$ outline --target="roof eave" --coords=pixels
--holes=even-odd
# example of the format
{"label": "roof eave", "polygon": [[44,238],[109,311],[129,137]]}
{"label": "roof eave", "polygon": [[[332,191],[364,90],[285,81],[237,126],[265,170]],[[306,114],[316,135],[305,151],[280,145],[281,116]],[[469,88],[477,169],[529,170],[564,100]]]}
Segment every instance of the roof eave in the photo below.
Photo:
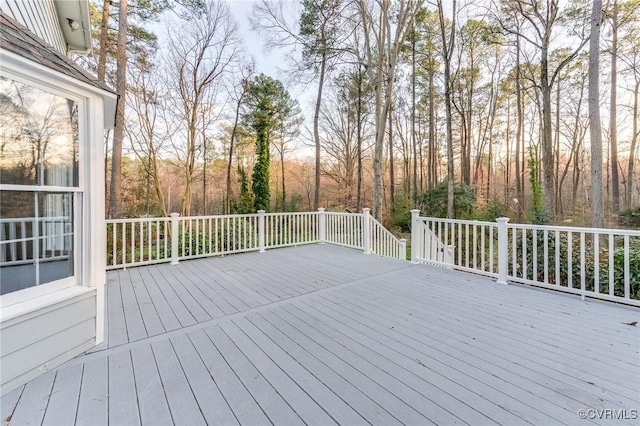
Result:
{"label": "roof eave", "polygon": [[[92,50],[91,25],[88,0],[54,0],[60,24],[60,27],[67,45],[68,52],[80,54],[89,54]],[[78,25],[77,29],[72,29],[71,22]]]}

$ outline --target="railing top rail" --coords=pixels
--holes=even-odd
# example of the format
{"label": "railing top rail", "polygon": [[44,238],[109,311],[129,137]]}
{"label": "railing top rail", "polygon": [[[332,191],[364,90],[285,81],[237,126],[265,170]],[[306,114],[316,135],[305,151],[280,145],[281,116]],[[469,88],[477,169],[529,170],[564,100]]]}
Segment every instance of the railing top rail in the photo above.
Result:
{"label": "railing top rail", "polygon": [[354,213],[344,212],[332,212],[326,211],[323,213],[327,215],[340,216],[353,217],[362,216],[365,214],[363,213],[358,213],[352,212]]}
{"label": "railing top rail", "polygon": [[640,236],[640,231],[636,230],[632,230],[608,228],[573,227],[549,225],[520,224],[514,223],[507,223],[507,227],[518,229],[532,229],[539,230],[558,231],[579,233],[602,234],[619,235]]}
{"label": "railing top rail", "polygon": [[492,226],[497,226],[497,222],[493,222],[473,220],[450,219],[446,218],[428,217],[422,216],[418,216],[418,219],[421,220],[426,221],[426,220],[439,222],[467,224],[477,225]]}
{"label": "railing top rail", "polygon": [[137,218],[131,218],[111,219],[107,219],[104,221],[108,224],[125,223],[152,222],[159,221],[170,221],[172,217],[164,217],[158,216],[160,217]]}
{"label": "railing top rail", "polygon": [[317,215],[320,213],[316,211],[309,211],[307,212],[273,212],[265,213],[265,216],[285,216],[304,215]]}
{"label": "railing top rail", "polygon": [[223,218],[223,219],[230,218],[259,217],[259,213],[253,213],[249,214],[241,214],[219,215],[196,216],[178,216],[177,218],[180,220],[200,220],[204,219]]}
{"label": "railing top rail", "polygon": [[[570,227],[569,226],[549,225],[524,224],[507,222],[506,226],[509,228],[520,229],[529,229],[555,231],[580,233],[603,234],[617,235],[640,236],[640,230],[633,230],[609,228]],[[475,225],[497,226],[497,222],[492,222],[472,220],[453,219],[432,217],[418,216],[418,220],[451,223],[455,223]]]}

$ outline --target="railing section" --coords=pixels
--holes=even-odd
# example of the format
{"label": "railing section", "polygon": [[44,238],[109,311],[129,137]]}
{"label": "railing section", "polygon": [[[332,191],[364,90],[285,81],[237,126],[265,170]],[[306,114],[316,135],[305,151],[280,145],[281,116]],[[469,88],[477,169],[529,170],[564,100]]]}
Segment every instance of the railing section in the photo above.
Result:
{"label": "railing section", "polygon": [[370,248],[371,252],[383,256],[406,260],[406,239],[399,239],[388,230],[379,222],[374,217],[369,217],[369,222]]}
{"label": "railing section", "polygon": [[415,249],[414,261],[476,273],[483,275],[498,278],[497,223],[485,222],[475,222],[447,219],[418,217],[413,220],[416,225],[412,230],[416,235],[415,248],[412,242],[412,257]]}
{"label": "railing section", "polygon": [[253,251],[263,251],[267,249],[320,242],[364,250],[367,254],[374,253],[384,256],[405,259],[406,245],[405,240],[399,240],[369,215],[369,208],[361,214],[325,212],[323,208],[316,212],[286,213],[266,213],[260,210],[257,214],[181,217],[175,212],[168,218],[146,218],[107,220],[107,269],[111,269],[166,262],[176,263],[180,260]]}
{"label": "railing section", "polygon": [[171,231],[170,226],[171,218],[137,218],[135,219],[127,219],[107,220],[107,269],[112,269],[132,266],[167,262],[171,261]]}
{"label": "railing section", "polygon": [[265,248],[273,248],[315,243],[319,242],[318,235],[318,212],[305,212],[301,213],[265,213]]}
{"label": "railing section", "polygon": [[179,217],[178,256],[179,260],[252,251],[258,250],[259,246],[258,235],[259,214],[251,214],[247,215],[235,215]]}
{"label": "railing section", "polygon": [[510,281],[549,288],[575,294],[640,306],[640,231],[570,227],[559,227],[513,224],[507,224],[508,269],[506,278]]}
{"label": "railing section", "polygon": [[526,224],[509,224],[507,218],[497,219],[496,223],[421,217],[415,209],[412,213],[412,261],[440,266],[494,277],[501,283],[513,282],[536,286],[589,297],[640,306],[640,231],[530,225]]}
{"label": "railing section", "polygon": [[73,225],[70,217],[59,216],[57,217],[27,218],[10,218],[0,219],[0,265],[9,266],[33,263],[36,256],[42,262],[69,258],[73,236]]}
{"label": "railing section", "polygon": [[324,212],[326,227],[325,242],[345,247],[364,250],[363,221],[365,214],[335,212]]}

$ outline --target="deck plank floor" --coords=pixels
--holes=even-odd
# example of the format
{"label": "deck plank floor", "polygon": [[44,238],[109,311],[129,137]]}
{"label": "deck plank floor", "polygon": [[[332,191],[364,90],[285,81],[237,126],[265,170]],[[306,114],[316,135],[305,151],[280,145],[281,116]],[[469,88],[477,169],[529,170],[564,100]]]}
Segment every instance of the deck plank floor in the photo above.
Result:
{"label": "deck plank floor", "polygon": [[[638,309],[515,285],[503,286],[485,278],[371,255],[327,245],[313,245],[183,262],[178,265],[159,265],[109,272],[107,288],[108,327],[105,343],[1,398],[2,422],[14,425],[56,425],[83,424],[140,425],[203,424],[230,425],[358,425],[371,424],[502,425],[607,424],[607,420],[582,420],[577,413],[582,409],[637,410],[640,406],[640,328],[628,324],[640,320]],[[619,419],[618,424],[637,424],[637,419]]]}

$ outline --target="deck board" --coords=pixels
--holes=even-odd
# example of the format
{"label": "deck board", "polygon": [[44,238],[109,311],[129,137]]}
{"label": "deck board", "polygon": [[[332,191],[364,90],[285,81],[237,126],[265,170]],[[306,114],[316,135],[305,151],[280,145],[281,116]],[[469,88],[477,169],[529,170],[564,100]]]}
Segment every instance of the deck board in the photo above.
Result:
{"label": "deck board", "polygon": [[132,361],[141,423],[147,425],[169,425],[173,424],[173,420],[158,371],[154,354],[150,346],[146,346],[130,350]]}
{"label": "deck board", "polygon": [[[578,380],[573,376],[567,374],[566,369],[570,367],[580,378],[585,374],[579,371],[580,367],[569,363],[560,358],[550,359],[548,354],[544,356],[535,356],[539,341],[533,341],[526,345],[519,342],[519,334],[506,342],[496,337],[497,331],[488,332],[474,327],[473,321],[464,321],[464,327],[458,327],[446,321],[446,307],[441,311],[430,305],[430,313],[419,312],[420,306],[410,305],[408,300],[405,310],[387,310],[385,305],[395,296],[388,294],[384,294],[383,304],[379,302],[370,307],[366,307],[360,299],[352,296],[342,300],[343,304],[353,305],[353,309],[362,314],[369,310],[369,314],[365,316],[367,320],[374,321],[381,317],[393,318],[397,319],[396,325],[398,332],[404,332],[411,336],[420,336],[421,340],[440,340],[449,344],[455,344],[457,339],[467,350],[465,357],[472,356],[481,359],[489,359],[498,364],[504,364],[507,369],[511,366],[506,360],[516,363],[516,369],[522,373],[528,370],[544,374],[550,379],[557,381],[564,381],[573,388],[578,387],[583,390],[594,392],[594,388],[589,382],[595,383],[593,377],[589,377]],[[415,326],[408,321],[413,321],[412,317],[418,318],[420,322],[419,326]],[[602,363],[601,368],[607,368],[608,362]],[[633,380],[624,381],[633,386]],[[622,404],[623,400],[617,400],[616,404]],[[364,299],[368,295],[358,294]],[[632,367],[628,371],[635,371]],[[596,370],[592,374],[599,374]],[[631,404],[634,400],[627,400]]]}
{"label": "deck board", "polygon": [[26,384],[14,411],[10,415],[3,419],[4,422],[9,416],[11,419],[9,424],[29,426],[34,425],[40,425],[45,416],[50,395],[54,384],[56,372],[50,372],[41,376]]}
{"label": "deck board", "polygon": [[[579,356],[589,351],[590,340],[587,335],[579,348],[574,345],[550,344],[535,333],[536,329],[554,330],[552,326],[541,325],[535,328],[531,326],[516,327],[508,320],[491,326],[483,322],[479,315],[467,313],[470,311],[463,308],[458,311],[455,318],[451,318],[445,314],[455,307],[445,300],[439,300],[429,307],[429,312],[425,312],[422,305],[414,301],[415,292],[411,292],[406,296],[398,296],[396,292],[387,291],[376,296],[386,301],[402,299],[405,312],[425,319],[426,326],[441,324],[442,328],[438,330],[438,334],[461,334],[498,349],[501,354],[513,354],[534,363],[550,366],[562,375],[566,368],[571,368],[575,373],[574,377],[581,378],[587,385],[589,381],[610,386],[606,388],[624,395],[630,391],[637,395],[639,391],[638,384],[624,379],[623,371],[628,373],[630,365],[624,369],[611,355],[604,358],[612,362],[601,363],[599,356],[589,357]],[[376,288],[369,288],[366,294],[359,293],[353,299],[355,304],[360,298],[367,298],[376,292]],[[573,334],[571,329],[564,329],[568,335]],[[619,383],[627,383],[630,387],[621,387]],[[444,318],[453,320],[445,324]],[[456,322],[464,325],[464,327],[457,326]],[[393,310],[393,314],[397,314],[399,310]],[[635,356],[639,356],[636,347]],[[629,351],[632,357],[634,351]]]}
{"label": "deck board", "polygon": [[130,351],[114,354],[108,357],[109,380],[108,384],[109,390],[108,419],[111,424],[124,425],[139,425],[140,421],[135,380],[134,376],[133,365]]}
{"label": "deck board", "polygon": [[211,424],[229,425],[238,424],[238,422],[212,377],[209,373],[199,354],[189,339],[185,334],[171,339],[171,341],[179,361],[205,419]]}
{"label": "deck board", "polygon": [[303,422],[295,412],[285,401],[277,390],[273,388],[265,378],[245,356],[237,346],[221,328],[217,326],[204,330],[225,359],[226,362],[238,377],[260,407],[268,417],[272,424],[303,425]]}
{"label": "deck board", "polygon": [[43,421],[42,425],[69,425],[75,423],[77,412],[77,405],[82,377],[83,369],[83,365],[74,365],[64,368],[60,368],[57,372],[51,395]]}
{"label": "deck board", "polygon": [[80,425],[95,426],[108,425],[108,398],[109,394],[108,387],[108,362],[107,358],[100,358],[95,360],[87,361],[84,365],[79,397],[77,414],[75,424]]}
{"label": "deck board", "polygon": [[[627,325],[640,320],[639,309],[516,285],[499,285],[487,278],[375,256],[348,249],[316,244],[290,248],[181,262],[177,265],[156,265],[109,272],[106,292],[108,329],[106,342],[1,398],[2,420],[11,424],[88,424],[137,425],[205,424],[244,425],[287,424],[459,425],[608,424],[607,420],[581,420],[576,413],[582,409],[637,409],[640,405],[640,327]],[[619,419],[618,424],[635,424],[633,419]]]}
{"label": "deck board", "polygon": [[148,291],[141,273],[141,268],[131,268],[129,272],[140,312],[147,335],[152,336],[163,333],[165,329],[162,324],[162,321]]}
{"label": "deck board", "polygon": [[164,341],[153,343],[152,346],[162,383],[162,387],[165,393],[173,419],[175,424],[186,425],[206,425],[203,415],[187,380],[170,341],[165,339]]}

